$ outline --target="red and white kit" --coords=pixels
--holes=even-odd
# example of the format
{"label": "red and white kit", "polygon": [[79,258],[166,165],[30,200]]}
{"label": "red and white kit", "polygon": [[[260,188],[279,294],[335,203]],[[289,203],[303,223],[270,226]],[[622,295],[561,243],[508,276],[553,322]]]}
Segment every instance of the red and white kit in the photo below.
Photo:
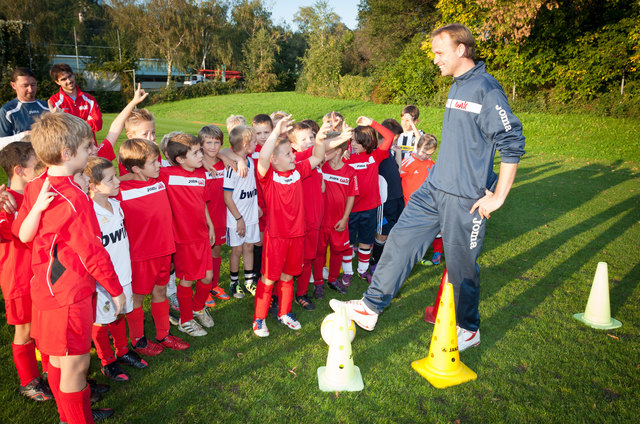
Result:
{"label": "red and white kit", "polygon": [[226,239],[226,229],[227,215],[226,206],[224,202],[223,187],[225,172],[225,167],[223,161],[219,161],[213,165],[214,172],[206,172],[206,188],[208,195],[208,199],[207,206],[211,220],[212,220],[215,232],[215,245],[221,245],[225,243]]}
{"label": "red and white kit", "polygon": [[87,93],[83,92],[80,88],[76,86],[77,95],[74,101],[61,87],[59,92],[50,97],[49,102],[55,107],[65,112],[78,117],[86,121],[90,126],[94,133],[100,131],[103,125],[102,114],[98,104],[94,97]]}

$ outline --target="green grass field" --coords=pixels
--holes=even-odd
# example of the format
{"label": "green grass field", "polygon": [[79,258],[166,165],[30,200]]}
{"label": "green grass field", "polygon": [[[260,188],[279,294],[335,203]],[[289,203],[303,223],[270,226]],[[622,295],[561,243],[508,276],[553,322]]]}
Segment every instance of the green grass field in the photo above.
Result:
{"label": "green grass field", "polygon": [[[640,252],[640,121],[585,115],[520,114],[528,144],[507,204],[491,215],[481,259],[482,285],[480,305],[482,344],[461,354],[461,360],[478,374],[478,380],[442,390],[434,388],[411,368],[410,363],[427,355],[433,327],[423,322],[424,307],[434,302],[443,267],[417,267],[371,334],[359,329],[352,345],[355,364],[360,367],[366,388],[358,393],[326,393],[319,391],[315,370],[326,363],[328,349],[320,337],[320,323],[329,312],[328,299],[340,296],[329,290],[327,299],[318,302],[316,311],[306,312],[293,305],[303,328],[296,333],[268,319],[271,336],[260,340],[250,331],[253,299],[220,301],[211,313],[217,323],[208,336],[196,339],[184,336],[193,346],[185,352],[166,352],[150,360],[148,369],[130,371],[131,382],[111,384],[111,390],[97,406],[117,409],[112,423],[288,422],[305,423],[406,422],[509,423],[532,422],[636,422],[640,409]],[[329,110],[340,110],[352,126],[360,114],[379,120],[389,117],[399,118],[401,106],[315,98],[291,93],[274,93],[210,97],[153,106],[159,137],[172,130],[195,132],[205,123],[223,124],[229,113],[251,116],[280,109],[293,113],[296,119],[319,119]],[[0,422],[33,423],[58,423],[54,402],[36,404],[17,395],[17,378],[11,359],[12,328],[0,327]],[[584,311],[598,261],[608,262],[611,314],[624,325],[616,330],[594,330],[573,319],[572,314]],[[440,136],[443,109],[422,109],[418,127]],[[358,298],[365,289],[365,283],[356,279],[345,299]],[[94,356],[90,375],[105,383]],[[222,285],[228,287],[228,266],[223,260]],[[154,336],[151,320],[147,318],[146,335]],[[105,116],[106,128],[114,116]]]}

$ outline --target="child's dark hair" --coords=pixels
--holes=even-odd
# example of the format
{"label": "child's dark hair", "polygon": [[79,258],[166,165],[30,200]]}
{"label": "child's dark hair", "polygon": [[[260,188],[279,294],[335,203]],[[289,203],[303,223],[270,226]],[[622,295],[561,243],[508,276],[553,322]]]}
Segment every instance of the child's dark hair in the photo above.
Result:
{"label": "child's dark hair", "polygon": [[135,138],[123,142],[118,152],[118,160],[129,172],[133,172],[132,168],[136,166],[139,168],[143,168],[148,160],[152,157],[156,160],[160,154],[160,150],[157,144],[145,139]]}
{"label": "child's dark hair", "polygon": [[423,134],[420,138],[417,143],[417,149],[421,149],[424,145],[426,149],[436,149],[438,144],[437,139],[434,134]]}
{"label": "child's dark hair", "polygon": [[167,153],[171,161],[178,164],[177,158],[185,158],[191,147],[196,146],[202,146],[202,143],[196,137],[191,134],[182,132],[177,134],[170,139],[167,144]]}
{"label": "child's dark hair", "polygon": [[15,166],[26,167],[28,161],[33,157],[37,157],[31,143],[20,141],[9,143],[2,151],[2,155],[0,155],[0,165],[5,171],[9,180],[12,178]]}
{"label": "child's dark hair", "polygon": [[225,140],[222,132],[218,126],[214,125],[208,125],[201,128],[198,133],[198,140],[201,145],[205,144],[204,143],[204,139],[207,137],[220,140],[221,144]]}
{"label": "child's dark hair", "polygon": [[274,126],[272,120],[270,116],[266,114],[259,114],[255,116],[254,116],[251,122],[253,126],[268,123],[272,129]]}
{"label": "child's dark hair", "polygon": [[407,105],[402,109],[401,116],[404,116],[405,114],[409,114],[412,118],[415,123],[418,120],[419,116],[419,110],[417,106],[413,105]]}
{"label": "child's dark hair", "polygon": [[319,131],[320,127],[316,121],[309,119],[306,119],[301,121],[301,123],[303,123],[309,126],[316,135]]}
{"label": "child's dark hair", "polygon": [[50,75],[53,80],[54,81],[58,81],[58,79],[62,77],[65,73],[68,73],[73,74],[73,70],[72,69],[68,64],[64,63],[56,63],[58,64],[54,64],[50,70]]}
{"label": "child's dark hair", "polygon": [[104,170],[115,167],[112,162],[106,159],[101,157],[93,156],[88,159],[86,167],[83,172],[89,177],[89,182],[98,185],[104,178]]}
{"label": "child's dark hair", "polygon": [[[386,119],[380,124],[384,127],[390,130],[394,135],[394,136],[398,136],[402,134],[404,132],[402,127],[398,122],[398,121],[392,118],[388,118],[390,119]],[[378,139],[382,141],[383,137],[381,134],[378,134]]]}
{"label": "child's dark hair", "polygon": [[368,126],[357,126],[353,131],[353,140],[360,144],[364,149],[367,154],[371,154],[377,146],[377,142],[376,131],[372,127]]}

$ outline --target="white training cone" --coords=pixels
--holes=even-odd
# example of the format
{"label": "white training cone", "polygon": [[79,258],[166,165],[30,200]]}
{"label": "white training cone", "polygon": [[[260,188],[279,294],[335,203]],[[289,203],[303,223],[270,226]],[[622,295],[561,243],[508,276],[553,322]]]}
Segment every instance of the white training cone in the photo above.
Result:
{"label": "white training cone", "polygon": [[622,323],[611,317],[610,308],[608,274],[607,262],[599,262],[597,268],[588,300],[586,308],[584,313],[574,314],[574,318],[596,329],[611,329],[621,327]]}
{"label": "white training cone", "polygon": [[361,373],[358,367],[354,365],[349,332],[349,322],[345,307],[342,307],[336,312],[337,316],[333,323],[334,327],[331,333],[331,341],[329,344],[329,351],[326,366],[319,367],[317,371],[319,386],[320,390],[327,392],[338,391],[361,391],[364,386]]}

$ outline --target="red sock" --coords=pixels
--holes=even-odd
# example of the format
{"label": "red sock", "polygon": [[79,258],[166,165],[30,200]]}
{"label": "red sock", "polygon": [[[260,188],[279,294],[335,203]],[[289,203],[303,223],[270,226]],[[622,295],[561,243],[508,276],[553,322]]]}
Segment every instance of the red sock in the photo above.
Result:
{"label": "red sock", "polygon": [[309,283],[310,278],[312,270],[311,261],[307,259],[304,259],[302,273],[297,277],[297,281],[296,296],[302,296],[307,294]]}
{"label": "red sock", "polygon": [[196,286],[195,293],[193,299],[193,309],[196,311],[201,311],[205,306],[205,302],[209,294],[212,287],[212,283],[205,284],[200,281],[196,281]]}
{"label": "red sock", "polygon": [[256,290],[254,306],[254,319],[266,319],[274,286],[272,285],[268,286],[263,282],[261,277],[258,282]]}
{"label": "red sock", "polygon": [[125,321],[123,317],[119,317],[117,320],[112,323],[108,324],[108,328],[113,340],[113,344],[115,349],[115,353],[118,358],[124,355],[128,352],[128,343],[126,326]]}
{"label": "red sock", "polygon": [[314,281],[314,285],[319,285],[323,284],[323,268],[326,261],[325,255],[321,255],[314,258],[312,264]]}
{"label": "red sock", "polygon": [[67,419],[67,424],[86,424],[88,423],[93,424],[94,422],[91,410],[90,399],[90,389],[88,385],[83,388],[84,389],[78,392],[66,393],[61,391],[59,392]]}
{"label": "red sock", "polygon": [[170,326],[169,317],[169,308],[170,308],[168,299],[163,300],[165,301],[155,303],[151,302],[151,313],[154,321],[156,332],[156,340],[163,340],[169,333]]}
{"label": "red sock", "polygon": [[213,258],[213,273],[212,288],[217,288],[219,284],[219,278],[222,258],[218,258]]}
{"label": "red sock", "polygon": [[100,360],[102,366],[115,362],[116,358],[110,344],[109,335],[109,327],[94,324],[92,328],[92,339],[94,343],[97,355]]}
{"label": "red sock", "polygon": [[133,309],[130,313],[126,314],[127,323],[129,328],[129,335],[132,343],[134,347],[140,338],[144,337],[144,312],[141,306]]}
{"label": "red sock", "polygon": [[280,290],[278,294],[279,298],[279,310],[278,315],[281,316],[285,315],[291,312],[292,303],[293,299],[293,281],[291,280],[289,281],[280,281]]}
{"label": "red sock", "polygon": [[41,359],[41,363],[42,373],[48,373],[49,361],[49,355],[43,354],[45,353],[40,352]]}
{"label": "red sock", "polygon": [[345,254],[345,252],[335,251],[332,250],[330,256],[328,281],[335,282],[338,278],[340,273],[340,269],[342,264],[343,257]]}
{"label": "red sock", "polygon": [[62,400],[60,397],[60,391],[61,369],[53,366],[52,364],[49,364],[48,371],[48,382],[51,390],[54,396],[56,403],[61,422],[67,422],[66,415],[63,408]]}
{"label": "red sock", "polygon": [[193,319],[193,292],[192,287],[185,287],[180,284],[177,287],[177,295],[180,311],[180,322],[183,323],[187,322]]}
{"label": "red sock", "polygon": [[443,243],[442,238],[435,238],[432,244],[434,253],[441,253],[442,255],[443,247]]}
{"label": "red sock", "polygon": [[31,381],[40,376],[37,365],[37,361],[35,353],[35,345],[32,339],[30,341],[24,344],[20,345],[12,343],[12,348],[13,358],[20,381],[21,386],[25,386],[31,382]]}

